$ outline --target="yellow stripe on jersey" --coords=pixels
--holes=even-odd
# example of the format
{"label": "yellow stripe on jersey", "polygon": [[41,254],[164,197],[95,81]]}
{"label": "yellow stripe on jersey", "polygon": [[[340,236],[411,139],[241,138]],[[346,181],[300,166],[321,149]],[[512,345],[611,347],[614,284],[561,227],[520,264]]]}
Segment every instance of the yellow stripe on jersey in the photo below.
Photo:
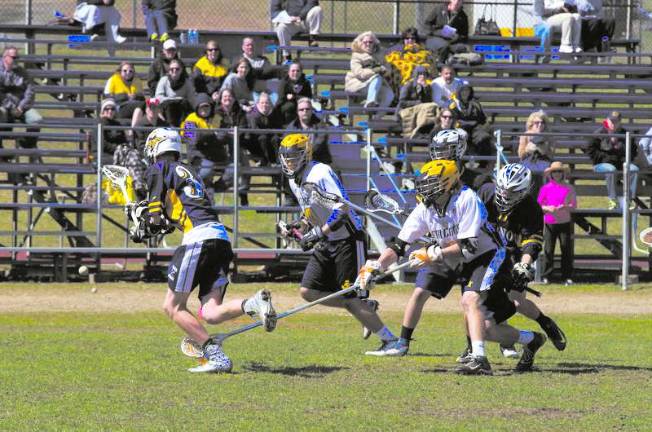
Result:
{"label": "yellow stripe on jersey", "polygon": [[193,226],[191,219],[187,215],[183,207],[183,204],[180,198],[174,190],[169,190],[167,196],[166,202],[171,207],[167,213],[171,221],[181,226],[183,232],[185,233],[191,230]]}

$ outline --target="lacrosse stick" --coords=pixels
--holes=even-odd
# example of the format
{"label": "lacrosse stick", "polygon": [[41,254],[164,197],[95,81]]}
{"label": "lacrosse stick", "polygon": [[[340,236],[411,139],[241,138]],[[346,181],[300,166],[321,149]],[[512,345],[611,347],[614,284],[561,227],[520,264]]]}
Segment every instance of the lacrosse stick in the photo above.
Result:
{"label": "lacrosse stick", "polygon": [[[126,208],[129,209],[135,204],[128,193],[127,186],[127,179],[129,175],[129,170],[125,167],[114,165],[106,165],[102,167],[102,174],[114,185],[118,187],[126,201]],[[135,225],[139,225],[139,221],[134,212],[129,211],[130,216]]]}
{"label": "lacrosse stick", "polygon": [[[355,291],[360,288],[358,283],[316,300],[312,302],[306,303],[281,313],[276,316],[277,320],[285,318],[307,309]],[[213,343],[220,345],[228,338],[248,331],[261,326],[264,324],[260,320],[233,330],[227,333],[221,333],[210,335],[210,338]],[[181,342],[180,347],[183,354],[189,357],[198,358],[203,357],[203,351],[201,345],[189,337],[185,337]],[[394,272],[399,271],[411,265],[412,261],[407,261],[375,276],[373,280],[378,280]]]}
{"label": "lacrosse stick", "polygon": [[397,202],[392,198],[386,195],[382,194],[378,191],[374,189],[370,189],[366,194],[364,199],[366,208],[371,212],[384,212],[393,215],[406,215],[405,209],[401,208]]}

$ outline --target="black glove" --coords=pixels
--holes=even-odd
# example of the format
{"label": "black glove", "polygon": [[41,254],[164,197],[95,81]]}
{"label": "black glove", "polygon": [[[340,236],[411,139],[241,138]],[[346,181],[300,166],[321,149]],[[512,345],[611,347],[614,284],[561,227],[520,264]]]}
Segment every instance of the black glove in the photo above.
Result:
{"label": "black glove", "polygon": [[133,203],[126,206],[125,209],[126,213],[128,214],[130,219],[136,223],[136,221],[146,220],[148,215],[148,201],[144,200],[137,203]]}
{"label": "black glove", "polygon": [[321,241],[326,238],[322,231],[320,227],[316,226],[309,231],[303,235],[302,239],[300,240],[300,244],[301,248],[305,251],[312,249],[315,245]]}
{"label": "black glove", "polygon": [[517,286],[525,286],[534,279],[535,275],[535,270],[530,264],[522,263],[518,263],[514,265],[512,271],[512,275],[514,282]]}
{"label": "black glove", "polygon": [[137,225],[133,225],[129,231],[129,235],[131,239],[134,243],[143,243],[148,239],[152,237],[152,236],[148,229],[146,220],[141,220]]}

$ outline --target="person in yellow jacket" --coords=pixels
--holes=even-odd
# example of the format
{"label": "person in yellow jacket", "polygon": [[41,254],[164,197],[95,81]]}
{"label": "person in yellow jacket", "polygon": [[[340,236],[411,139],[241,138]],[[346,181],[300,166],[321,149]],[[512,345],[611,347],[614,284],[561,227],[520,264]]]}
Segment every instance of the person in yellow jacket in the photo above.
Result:
{"label": "person in yellow jacket", "polygon": [[142,83],[140,79],[136,76],[134,65],[127,61],[122,61],[116,71],[107,81],[104,90],[104,97],[113,99],[116,103],[118,107],[117,117],[132,119],[132,125],[134,122],[134,117],[136,117],[136,121],[143,116],[145,105],[145,100]]}
{"label": "person in yellow jacket", "polygon": [[224,58],[219,46],[215,40],[209,40],[206,45],[206,54],[199,59],[193,67],[192,78],[197,93],[206,93],[216,102],[217,96],[224,80],[229,72],[229,66],[228,61]]}

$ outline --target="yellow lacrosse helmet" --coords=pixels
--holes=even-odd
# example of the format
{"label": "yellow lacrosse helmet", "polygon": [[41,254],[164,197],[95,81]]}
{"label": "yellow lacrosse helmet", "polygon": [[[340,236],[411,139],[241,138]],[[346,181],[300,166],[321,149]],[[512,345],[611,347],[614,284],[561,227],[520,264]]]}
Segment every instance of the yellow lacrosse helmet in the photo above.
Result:
{"label": "yellow lacrosse helmet", "polygon": [[281,167],[283,173],[290,178],[296,178],[311,160],[312,153],[310,141],[310,136],[299,133],[291,133],[284,137],[280,144],[279,151],[279,160]]}
{"label": "yellow lacrosse helmet", "polygon": [[428,206],[434,205],[441,215],[445,212],[445,208],[451,195],[459,184],[460,176],[459,170],[456,161],[452,160],[434,160],[425,164],[421,169],[421,173],[416,181],[417,199],[425,205]]}

